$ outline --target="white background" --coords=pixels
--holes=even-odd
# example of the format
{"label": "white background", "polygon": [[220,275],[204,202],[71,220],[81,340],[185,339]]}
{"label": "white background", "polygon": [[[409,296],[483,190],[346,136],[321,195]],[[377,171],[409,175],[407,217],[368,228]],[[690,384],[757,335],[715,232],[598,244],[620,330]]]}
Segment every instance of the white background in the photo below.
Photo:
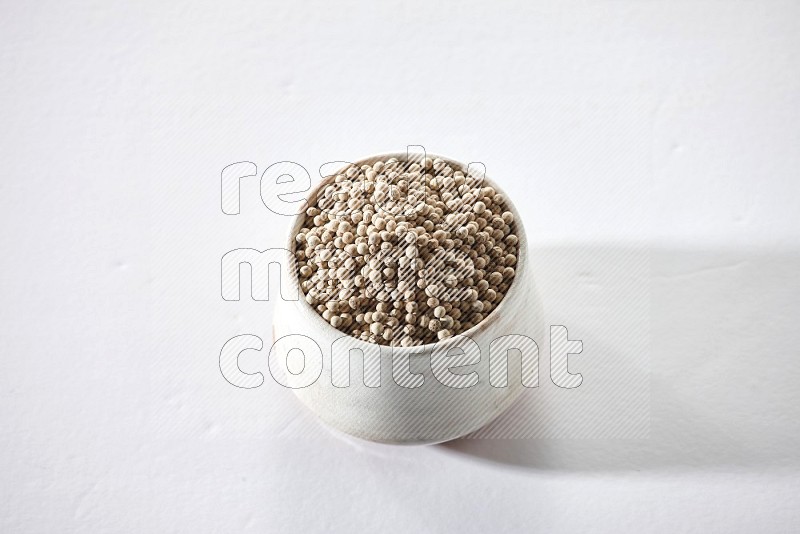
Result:
{"label": "white background", "polygon": [[[3,2],[0,12],[0,201],[3,207],[0,396],[0,530],[7,532],[318,532],[327,531],[791,532],[800,521],[800,365],[798,361],[800,198],[800,8],[796,2],[701,2],[283,2]],[[232,162],[250,160],[262,171],[274,161],[295,160],[313,172],[321,163],[402,149],[410,143],[466,161],[479,159],[520,205],[528,230],[548,320],[587,340],[576,365],[599,366],[607,355],[625,358],[626,340],[602,337],[602,319],[630,315],[625,298],[608,298],[622,281],[606,267],[644,253],[648,269],[649,439],[461,440],[441,446],[401,448],[360,443],[324,429],[277,383],[240,391],[221,378],[217,358],[224,340],[241,333],[259,334],[268,345],[273,304],[219,298],[219,259],[231,248],[280,246],[288,221],[268,213],[259,200],[257,181],[243,182],[241,216],[224,216],[220,210],[220,170]],[[250,354],[241,363],[247,370],[264,370],[264,355]]]}

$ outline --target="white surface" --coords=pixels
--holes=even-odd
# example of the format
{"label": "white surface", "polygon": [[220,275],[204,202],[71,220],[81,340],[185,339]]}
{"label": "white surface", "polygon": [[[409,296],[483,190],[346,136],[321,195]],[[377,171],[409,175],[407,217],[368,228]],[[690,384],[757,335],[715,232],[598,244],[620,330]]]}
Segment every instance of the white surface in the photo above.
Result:
{"label": "white surface", "polygon": [[[800,370],[798,360],[800,103],[800,10],[794,2],[403,3],[360,6],[354,3],[6,3],[0,10],[0,167],[3,171],[2,360],[0,367],[0,530],[7,532],[94,532],[341,531],[355,527],[421,531],[788,532],[800,521]],[[277,246],[286,222],[263,209],[255,180],[243,185],[241,216],[224,216],[219,209],[219,172],[230,163],[250,159],[262,171],[275,160],[294,160],[312,169],[324,163],[421,143],[433,152],[480,160],[514,197],[525,197],[526,226],[541,254],[540,279],[549,286],[551,322],[570,324],[572,306],[587,298],[600,316],[615,317],[625,300],[598,301],[604,282],[584,270],[594,253],[612,257],[650,248],[650,438],[642,440],[468,440],[420,449],[373,446],[335,436],[313,422],[289,392],[270,382],[255,391],[234,389],[220,376],[217,359],[222,342],[239,333],[258,333],[268,344],[272,304],[219,298],[219,258],[231,248]],[[258,355],[243,359],[243,368],[264,369]],[[603,355],[626,341],[602,338]],[[593,357],[588,341],[581,359]]]}

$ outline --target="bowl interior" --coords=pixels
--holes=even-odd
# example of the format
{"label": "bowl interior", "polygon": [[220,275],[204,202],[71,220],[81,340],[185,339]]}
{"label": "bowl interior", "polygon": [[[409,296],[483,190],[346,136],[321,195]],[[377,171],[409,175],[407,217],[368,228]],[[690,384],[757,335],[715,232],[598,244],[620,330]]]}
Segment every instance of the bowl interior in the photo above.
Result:
{"label": "bowl interior", "polygon": [[[514,203],[501,187],[486,175],[483,180],[484,185],[493,187],[497,192],[503,195],[508,209],[514,216],[516,234],[519,239],[516,270],[514,279],[500,304],[486,317],[479,323],[468,330],[442,341],[409,347],[379,345],[400,354],[407,353],[412,356],[423,356],[429,353],[435,346],[455,340],[460,336],[471,337],[485,330],[497,319],[513,292],[521,286],[519,282],[527,273],[527,238],[522,220]],[[290,227],[287,250],[291,252],[289,256],[289,281],[304,298],[305,295],[299,283],[296,261],[294,254],[296,233],[302,228],[306,215],[305,210],[294,217]],[[298,303],[305,319],[312,322],[316,328],[328,330],[334,335],[337,333],[347,337],[347,334],[333,327],[302,297]],[[393,152],[369,156],[355,161],[352,165],[360,166],[393,157],[402,162],[407,161],[409,154],[404,152]],[[334,181],[336,175],[351,165],[350,162],[333,174],[324,178],[309,191],[307,206],[314,205],[321,190]],[[416,158],[420,156],[441,159],[457,170],[466,173],[468,165],[448,157],[429,153],[411,154]],[[362,344],[368,347],[375,345],[351,336],[357,345]]]}

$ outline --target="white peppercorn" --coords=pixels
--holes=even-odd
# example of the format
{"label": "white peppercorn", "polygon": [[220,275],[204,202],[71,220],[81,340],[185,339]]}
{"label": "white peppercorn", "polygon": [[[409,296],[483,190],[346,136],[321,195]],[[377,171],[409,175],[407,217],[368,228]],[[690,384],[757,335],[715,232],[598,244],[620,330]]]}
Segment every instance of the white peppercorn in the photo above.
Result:
{"label": "white peppercorn", "polygon": [[514,215],[508,208],[502,195],[460,166],[441,159],[427,157],[419,161],[401,162],[395,158],[348,166],[321,190],[314,204],[306,208],[304,224],[295,237],[295,256],[299,281],[306,302],[334,327],[363,341],[407,347],[449,338],[477,325],[501,302],[513,280],[518,259],[519,239],[516,234]]}

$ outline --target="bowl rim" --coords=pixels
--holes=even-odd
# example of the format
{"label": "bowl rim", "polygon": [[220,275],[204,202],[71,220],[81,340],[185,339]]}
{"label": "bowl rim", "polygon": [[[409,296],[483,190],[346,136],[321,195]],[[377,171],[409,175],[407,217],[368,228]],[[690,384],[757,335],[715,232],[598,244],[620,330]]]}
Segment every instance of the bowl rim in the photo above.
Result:
{"label": "bowl rim", "polygon": [[[436,347],[455,346],[460,338],[467,337],[473,340],[476,334],[484,331],[497,321],[501,310],[508,305],[513,291],[521,291],[528,268],[527,262],[528,246],[527,235],[519,212],[516,206],[503,189],[485,173],[483,181],[485,186],[490,186],[504,197],[508,210],[513,214],[519,241],[514,279],[499,305],[479,323],[465,331],[445,339],[422,345],[407,347],[388,345],[382,345],[361,340],[334,327],[321,316],[305,299],[305,294],[300,286],[297,270],[297,262],[294,251],[296,245],[295,236],[305,220],[307,210],[322,189],[334,180],[336,176],[349,167],[373,163],[381,159],[397,158],[399,162],[408,157],[409,152],[387,152],[370,155],[345,164],[334,173],[325,177],[308,190],[303,210],[293,216],[289,227],[288,244],[285,250],[289,253],[288,272],[289,283],[298,291],[298,302],[302,314],[318,324],[319,328],[330,330],[333,335],[338,335],[337,339],[348,338],[356,343],[348,349],[364,348],[374,350],[377,346],[382,352],[389,349],[391,355],[398,354],[422,357],[430,355]],[[413,153],[436,159],[440,159],[466,173],[469,164],[441,155],[425,152]]]}

